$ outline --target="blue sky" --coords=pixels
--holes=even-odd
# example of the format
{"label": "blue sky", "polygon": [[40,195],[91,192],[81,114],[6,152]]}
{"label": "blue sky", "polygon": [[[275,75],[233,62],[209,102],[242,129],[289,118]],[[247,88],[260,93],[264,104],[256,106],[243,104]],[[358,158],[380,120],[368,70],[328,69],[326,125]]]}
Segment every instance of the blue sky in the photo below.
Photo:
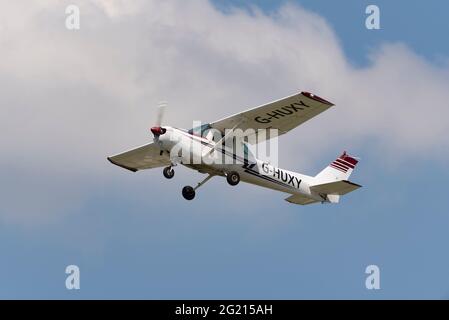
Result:
{"label": "blue sky", "polygon": [[[291,1],[299,4],[303,7],[325,17],[334,29],[342,43],[346,54],[352,63],[359,65],[367,64],[367,55],[371,52],[372,48],[386,41],[403,42],[410,46],[414,51],[432,61],[438,61],[442,58],[447,57],[449,53],[449,44],[442,40],[441,30],[447,30],[447,25],[445,9],[447,5],[443,0],[433,0],[429,2],[419,1],[412,2],[379,0],[380,1],[348,0],[343,3],[332,1],[301,0],[303,1]],[[226,1],[215,0],[217,7],[225,11],[234,6],[249,8],[254,5],[269,13],[288,1],[271,1],[267,0],[251,1],[236,0]],[[365,9],[369,4],[376,4],[381,10],[381,30],[374,32],[361,27],[365,24],[366,15],[364,15]]]}
{"label": "blue sky", "polygon": [[[427,123],[424,111],[421,122],[410,124],[418,135],[407,141],[408,134],[401,134],[407,124],[384,128],[388,119],[373,125],[374,130],[396,133],[386,137],[373,135],[355,140],[349,135],[327,145],[313,135],[323,123],[314,120],[290,134],[290,140],[280,140],[281,166],[311,174],[320,170],[346,147],[363,159],[350,179],[365,187],[345,197],[339,205],[294,206],[283,201],[285,195],[243,184],[231,189],[223,179],[214,179],[202,188],[195,201],[187,202],[179,194],[183,185],[196,183],[202,177],[198,174],[179,167],[173,180],[165,180],[159,169],[132,174],[109,164],[104,157],[144,141],[148,110],[138,106],[148,102],[146,93],[129,90],[141,98],[116,99],[109,91],[117,91],[112,81],[99,89],[89,73],[81,75],[94,83],[86,87],[73,78],[62,84],[39,75],[40,65],[36,64],[36,73],[28,78],[20,74],[0,76],[0,81],[7,81],[11,98],[2,101],[2,108],[26,103],[29,96],[49,101],[31,87],[20,97],[14,90],[15,83],[43,83],[44,92],[55,93],[56,109],[35,109],[22,119],[21,132],[7,129],[13,144],[22,145],[36,133],[37,138],[10,157],[3,157],[1,175],[5,181],[0,190],[5,195],[0,224],[0,298],[12,298],[239,299],[265,299],[354,298],[358,299],[405,298],[449,299],[449,256],[445,247],[449,240],[449,202],[446,190],[449,177],[444,137],[427,133],[440,122]],[[342,6],[332,1],[292,1],[324,18],[335,34],[348,64],[359,70],[373,63],[368,57],[386,43],[402,43],[421,60],[416,64],[433,75],[431,79],[447,81],[448,42],[443,40],[449,25],[444,15],[449,6],[444,2],[375,1],[381,10],[381,31],[368,31],[364,27],[366,1],[346,1]],[[70,264],[79,265],[81,272],[81,289],[69,291],[65,288],[65,267]],[[381,290],[366,290],[364,269],[371,264],[379,265],[381,273]],[[189,100],[188,92],[203,89],[199,71],[185,90],[175,91],[170,101]],[[253,1],[267,15],[273,15],[282,5],[273,1]],[[247,7],[247,1],[215,1],[215,7],[229,15],[230,6]],[[214,114],[212,99],[191,111],[192,117],[205,113],[206,118]],[[132,52],[135,59],[154,54],[151,48],[166,40],[162,27],[161,35],[151,42],[146,53]],[[258,98],[242,96],[240,104],[263,102],[273,95],[264,91]],[[98,57],[96,61],[126,57],[124,48]],[[323,122],[341,118],[348,114],[343,110],[323,117]],[[47,126],[41,117],[62,119],[62,125]],[[81,109],[77,100],[90,95],[90,109]],[[345,127],[350,132],[360,130],[351,119],[345,119]],[[115,29],[112,39],[121,35],[134,39],[125,29]],[[45,143],[44,139],[61,146],[60,156]],[[253,83],[236,81],[236,87],[253,90]],[[165,73],[176,72],[168,62],[160,61]],[[260,71],[261,77],[277,76],[268,68]],[[410,95],[402,97],[407,102],[420,87],[410,86]],[[141,64],[138,73],[144,81],[147,64]],[[29,118],[37,125],[37,131],[27,131]],[[214,57],[204,56],[202,60],[214,67]],[[101,70],[109,79],[122,73],[109,73],[107,68]],[[426,110],[444,102],[430,100]],[[70,41],[77,43],[85,40],[76,34]],[[120,90],[128,90],[124,73]],[[180,122],[173,110],[166,116]],[[83,122],[70,122],[72,118],[82,115]],[[97,29],[95,22],[86,22],[87,28]],[[273,84],[275,92],[290,92]],[[187,56],[186,68],[196,65]],[[221,76],[233,79],[233,74],[222,72]],[[188,51],[194,42],[181,44]],[[175,59],[177,55],[171,50],[164,52]],[[109,103],[107,113],[98,106]],[[80,34],[93,42],[99,39]],[[56,70],[53,77],[64,79]],[[88,139],[96,141],[97,145],[89,145]],[[219,114],[225,116],[228,110],[220,110]],[[87,47],[82,56],[91,54]],[[130,112],[139,116],[126,118]],[[121,104],[128,106],[122,114]],[[227,66],[234,71],[232,60]],[[323,90],[331,91],[324,82]],[[217,95],[217,100],[229,98]],[[229,92],[240,92],[232,87]]]}

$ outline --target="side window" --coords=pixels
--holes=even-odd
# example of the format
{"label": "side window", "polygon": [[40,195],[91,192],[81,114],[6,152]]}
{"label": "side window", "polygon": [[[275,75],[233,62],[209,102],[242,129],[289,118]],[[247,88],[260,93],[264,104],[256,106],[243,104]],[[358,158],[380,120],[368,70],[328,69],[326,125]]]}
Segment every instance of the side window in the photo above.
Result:
{"label": "side window", "polygon": [[244,154],[244,158],[247,159],[248,159],[248,153],[249,153],[247,144],[244,144],[243,146]]}

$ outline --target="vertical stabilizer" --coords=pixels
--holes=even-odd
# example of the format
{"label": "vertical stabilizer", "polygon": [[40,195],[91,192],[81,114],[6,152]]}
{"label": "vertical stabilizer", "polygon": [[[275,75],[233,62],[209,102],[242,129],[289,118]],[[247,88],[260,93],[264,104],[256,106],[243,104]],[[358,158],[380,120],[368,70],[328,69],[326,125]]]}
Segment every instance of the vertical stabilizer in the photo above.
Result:
{"label": "vertical stabilizer", "polygon": [[317,175],[315,176],[316,184],[324,183],[342,180],[347,180],[355,168],[358,162],[356,158],[349,155],[345,151],[342,155],[337,158]]}

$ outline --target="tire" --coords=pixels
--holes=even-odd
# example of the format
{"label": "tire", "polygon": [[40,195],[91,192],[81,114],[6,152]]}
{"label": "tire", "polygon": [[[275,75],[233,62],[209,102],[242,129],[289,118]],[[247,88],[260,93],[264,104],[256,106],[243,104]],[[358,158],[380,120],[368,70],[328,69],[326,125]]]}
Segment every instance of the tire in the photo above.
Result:
{"label": "tire", "polygon": [[240,181],[240,177],[238,173],[234,171],[230,172],[229,172],[226,177],[228,183],[232,186],[233,186],[237,185]]}
{"label": "tire", "polygon": [[186,186],[182,189],[182,193],[183,197],[187,200],[191,200],[194,199],[195,195],[195,190],[190,186]]}
{"label": "tire", "polygon": [[163,170],[163,174],[165,178],[169,179],[173,178],[174,174],[175,174],[174,170],[170,167],[165,167]]}

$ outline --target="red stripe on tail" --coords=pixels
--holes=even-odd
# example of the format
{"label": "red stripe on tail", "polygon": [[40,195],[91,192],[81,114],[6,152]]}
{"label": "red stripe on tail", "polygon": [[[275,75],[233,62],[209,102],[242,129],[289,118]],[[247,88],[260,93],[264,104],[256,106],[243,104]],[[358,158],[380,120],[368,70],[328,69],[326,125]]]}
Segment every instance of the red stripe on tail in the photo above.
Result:
{"label": "red stripe on tail", "polygon": [[358,162],[358,160],[357,160],[352,157],[348,155],[347,154],[345,150],[342,155],[338,158],[340,159],[347,162],[352,165],[355,166]]}

